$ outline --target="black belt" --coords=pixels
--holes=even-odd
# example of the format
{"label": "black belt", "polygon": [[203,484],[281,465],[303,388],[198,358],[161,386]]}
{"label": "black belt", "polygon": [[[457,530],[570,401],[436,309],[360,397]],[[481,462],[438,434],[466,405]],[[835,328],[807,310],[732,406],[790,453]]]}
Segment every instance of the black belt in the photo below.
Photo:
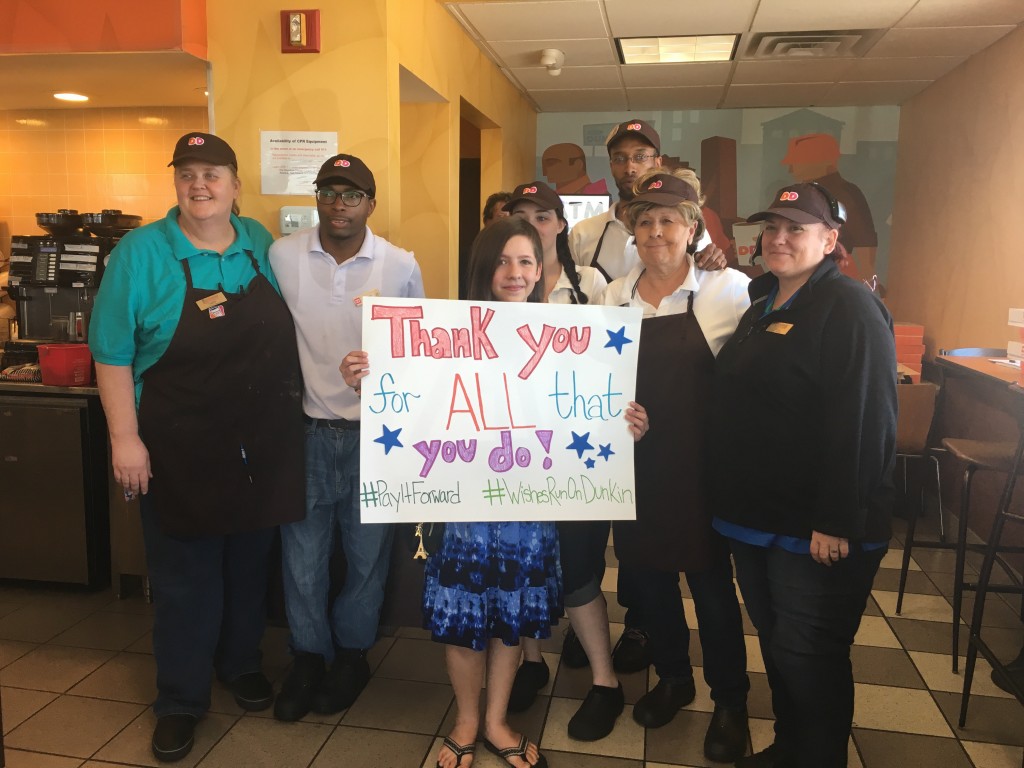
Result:
{"label": "black belt", "polygon": [[330,420],[328,419],[312,418],[304,414],[303,419],[306,424],[311,425],[315,428],[327,428],[352,431],[357,431],[361,428],[359,420],[337,419]]}

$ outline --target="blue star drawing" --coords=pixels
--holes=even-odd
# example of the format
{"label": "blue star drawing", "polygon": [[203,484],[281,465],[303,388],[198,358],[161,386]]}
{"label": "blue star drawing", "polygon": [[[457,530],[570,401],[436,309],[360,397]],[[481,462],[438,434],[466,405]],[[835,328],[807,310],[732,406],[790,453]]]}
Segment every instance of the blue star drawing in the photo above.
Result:
{"label": "blue star drawing", "polygon": [[372,441],[383,445],[385,450],[385,455],[389,454],[391,449],[395,447],[404,447],[398,438],[402,428],[394,430],[389,430],[384,424],[382,436]]}
{"label": "blue star drawing", "polygon": [[578,458],[582,458],[584,451],[593,450],[593,446],[588,442],[590,433],[586,433],[581,436],[574,432],[571,432],[573,439],[572,443],[565,448],[568,450],[574,450],[578,452]]}
{"label": "blue star drawing", "polygon": [[588,469],[592,469],[594,468],[596,463],[594,459],[592,458],[588,458],[584,463]]}
{"label": "blue star drawing", "polygon": [[611,450],[611,444],[601,445],[598,452],[598,456],[604,458],[607,462],[611,455],[615,455],[615,452]]}
{"label": "blue star drawing", "polygon": [[625,326],[616,331],[605,330],[609,337],[608,342],[604,345],[606,349],[610,347],[614,347],[620,356],[622,353],[622,348],[624,345],[633,341],[625,336]]}

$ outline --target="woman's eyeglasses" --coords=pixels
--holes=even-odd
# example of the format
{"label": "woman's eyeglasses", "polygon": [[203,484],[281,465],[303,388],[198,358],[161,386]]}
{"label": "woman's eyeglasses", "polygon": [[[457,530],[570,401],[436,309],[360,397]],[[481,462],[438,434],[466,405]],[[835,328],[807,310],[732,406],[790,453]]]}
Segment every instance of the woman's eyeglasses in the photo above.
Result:
{"label": "woman's eyeglasses", "polygon": [[332,205],[339,196],[346,207],[355,207],[359,205],[364,197],[370,197],[367,193],[357,190],[347,190],[340,193],[332,189],[326,188],[316,190],[315,194],[317,202],[327,205]]}

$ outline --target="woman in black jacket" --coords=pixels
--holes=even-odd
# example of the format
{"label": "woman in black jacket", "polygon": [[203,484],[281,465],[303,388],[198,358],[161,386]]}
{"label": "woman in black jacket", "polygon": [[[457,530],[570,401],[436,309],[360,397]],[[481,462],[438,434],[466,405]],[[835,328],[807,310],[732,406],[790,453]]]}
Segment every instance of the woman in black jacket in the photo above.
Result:
{"label": "woman in black jacket", "polygon": [[860,283],[843,276],[830,258],[845,216],[841,205],[818,185],[805,183],[782,188],[769,208],[750,217],[747,222],[763,221],[764,274],[750,283],[751,306],[717,358],[711,453],[715,475],[715,528],[730,539],[738,579],[751,620],[758,630],[776,717],[774,743],[765,751],[737,760],[738,768],[845,768],[854,697],[850,650],[878,567],[890,538],[891,482],[897,410],[895,350],[891,318],[882,303]]}

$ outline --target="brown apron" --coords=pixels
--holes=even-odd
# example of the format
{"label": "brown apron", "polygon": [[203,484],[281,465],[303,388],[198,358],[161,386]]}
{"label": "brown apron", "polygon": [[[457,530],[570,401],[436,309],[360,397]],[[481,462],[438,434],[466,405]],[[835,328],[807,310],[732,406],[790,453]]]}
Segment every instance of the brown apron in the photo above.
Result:
{"label": "brown apron", "polygon": [[635,446],[634,457],[637,506],[637,521],[614,522],[614,546],[617,557],[623,564],[665,571],[701,571],[711,566],[717,540],[712,531],[710,506],[707,500],[705,439],[715,360],[693,311],[693,296],[691,292],[686,313],[643,319],[638,357],[636,401],[647,409],[651,429]]}
{"label": "brown apron", "polygon": [[304,518],[304,432],[301,402],[302,388],[294,326],[287,306],[261,271],[252,254],[246,252],[257,273],[247,288],[237,293],[222,292],[227,300],[217,307],[201,309],[195,303],[217,293],[217,289],[195,289],[187,259],[182,261],[187,287],[178,325],[165,354],[143,374],[144,386],[139,408],[139,433],[149,452],[152,471],[150,491],[162,531],[168,535],[190,537],[228,534],[265,528]]}

